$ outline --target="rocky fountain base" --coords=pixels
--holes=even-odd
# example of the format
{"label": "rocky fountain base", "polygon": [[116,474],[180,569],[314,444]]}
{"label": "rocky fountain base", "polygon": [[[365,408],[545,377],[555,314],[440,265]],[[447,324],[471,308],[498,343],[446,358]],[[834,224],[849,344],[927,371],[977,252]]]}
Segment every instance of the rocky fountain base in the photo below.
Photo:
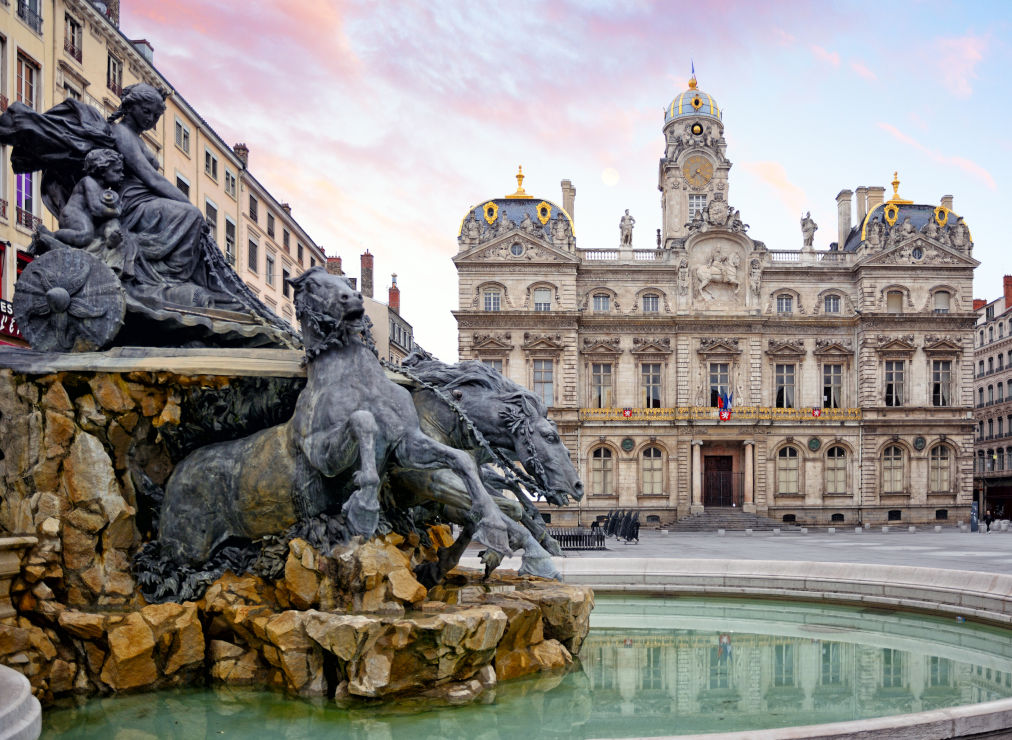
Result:
{"label": "rocky fountain base", "polygon": [[[298,537],[279,544],[284,573],[273,579],[227,572],[207,584],[200,600],[149,605],[142,596],[130,563],[152,530],[143,493],[136,491],[130,469],[140,469],[158,484],[172,472],[174,450],[197,408],[212,408],[225,426],[242,404],[235,399],[264,395],[265,378],[240,374],[244,359],[230,358],[217,370],[202,357],[202,376],[150,368],[187,362],[178,357],[119,359],[109,356],[80,354],[54,362],[26,353],[0,372],[0,535],[31,535],[19,541],[20,564],[0,580],[0,599],[9,593],[9,604],[0,604],[0,662],[24,674],[43,705],[63,696],[103,694],[185,685],[221,684],[266,687],[307,696],[328,696],[343,701],[419,695],[453,703],[469,702],[502,680],[569,666],[587,634],[593,601],[592,590],[503,572],[483,582],[480,573],[455,569],[443,583],[428,590],[415,578],[414,567],[437,559],[440,549],[452,544],[448,525],[405,534],[390,532],[367,541],[355,538],[325,554]],[[280,398],[298,392],[298,353],[271,353],[271,392]]]}

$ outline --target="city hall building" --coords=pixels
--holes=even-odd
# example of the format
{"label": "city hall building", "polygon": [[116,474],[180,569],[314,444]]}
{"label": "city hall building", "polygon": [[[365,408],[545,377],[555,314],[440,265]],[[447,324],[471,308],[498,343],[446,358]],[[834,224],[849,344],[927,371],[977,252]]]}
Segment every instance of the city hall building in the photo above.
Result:
{"label": "city hall building", "polygon": [[578,248],[573,221],[575,188],[562,180],[562,204],[524,191],[520,174],[516,193],[479,201],[462,217],[455,262],[459,277],[458,338],[460,358],[486,362],[535,392],[548,406],[585,482],[587,494],[581,505],[551,512],[553,524],[585,524],[613,509],[638,509],[642,522],[665,524],[714,507],[752,512],[782,521],[821,525],[894,522],[915,524],[967,518],[972,494],[973,462],[973,260],[971,232],[946,195],[936,204],[916,204],[901,197],[897,179],[890,189],[864,186],[838,193],[838,238],[825,249],[814,248],[815,222],[803,218],[798,245],[766,244],[748,231],[747,204],[734,203],[721,109],[693,80],[665,109],[658,179],[663,227],[655,239],[632,241],[632,217],[616,212],[620,237],[603,248]]}

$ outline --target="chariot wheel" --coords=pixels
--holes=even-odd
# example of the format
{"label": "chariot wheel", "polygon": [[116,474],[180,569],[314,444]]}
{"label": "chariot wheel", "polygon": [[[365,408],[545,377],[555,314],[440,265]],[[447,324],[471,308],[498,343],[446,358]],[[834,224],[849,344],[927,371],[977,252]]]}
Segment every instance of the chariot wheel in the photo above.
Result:
{"label": "chariot wheel", "polygon": [[12,303],[15,317],[22,332],[33,349],[46,352],[93,351],[105,348],[115,338],[123,324],[126,308],[125,292],[118,278],[108,266],[90,254],[80,249],[68,248],[45,253],[26,267],[17,281]]}

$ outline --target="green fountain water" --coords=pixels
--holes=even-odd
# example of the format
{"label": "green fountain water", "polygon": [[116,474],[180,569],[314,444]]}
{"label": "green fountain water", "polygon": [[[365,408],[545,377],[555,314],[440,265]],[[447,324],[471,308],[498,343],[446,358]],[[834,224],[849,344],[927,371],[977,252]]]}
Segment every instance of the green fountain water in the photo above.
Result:
{"label": "green fountain water", "polygon": [[50,710],[44,718],[44,737],[132,740],[229,737],[244,738],[482,738],[544,738],[643,737],[791,726],[886,716],[1012,697],[1012,632],[953,618],[917,615],[889,610],[762,600],[599,596],[579,668],[564,676],[546,676],[500,684],[488,703],[459,707],[435,707],[418,702],[375,704],[342,709],[325,700],[314,702],[259,691],[197,689],[91,700],[79,707]]}

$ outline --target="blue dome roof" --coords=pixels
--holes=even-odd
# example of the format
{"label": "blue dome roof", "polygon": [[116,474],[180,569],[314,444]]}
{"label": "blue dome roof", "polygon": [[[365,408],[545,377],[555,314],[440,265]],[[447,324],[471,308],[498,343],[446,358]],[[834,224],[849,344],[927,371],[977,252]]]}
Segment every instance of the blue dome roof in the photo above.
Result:
{"label": "blue dome roof", "polygon": [[667,107],[665,111],[665,123],[678,118],[693,116],[704,116],[721,120],[722,116],[721,111],[715,100],[709,94],[698,89],[696,80],[694,76],[690,79],[688,89],[675,97]]}

